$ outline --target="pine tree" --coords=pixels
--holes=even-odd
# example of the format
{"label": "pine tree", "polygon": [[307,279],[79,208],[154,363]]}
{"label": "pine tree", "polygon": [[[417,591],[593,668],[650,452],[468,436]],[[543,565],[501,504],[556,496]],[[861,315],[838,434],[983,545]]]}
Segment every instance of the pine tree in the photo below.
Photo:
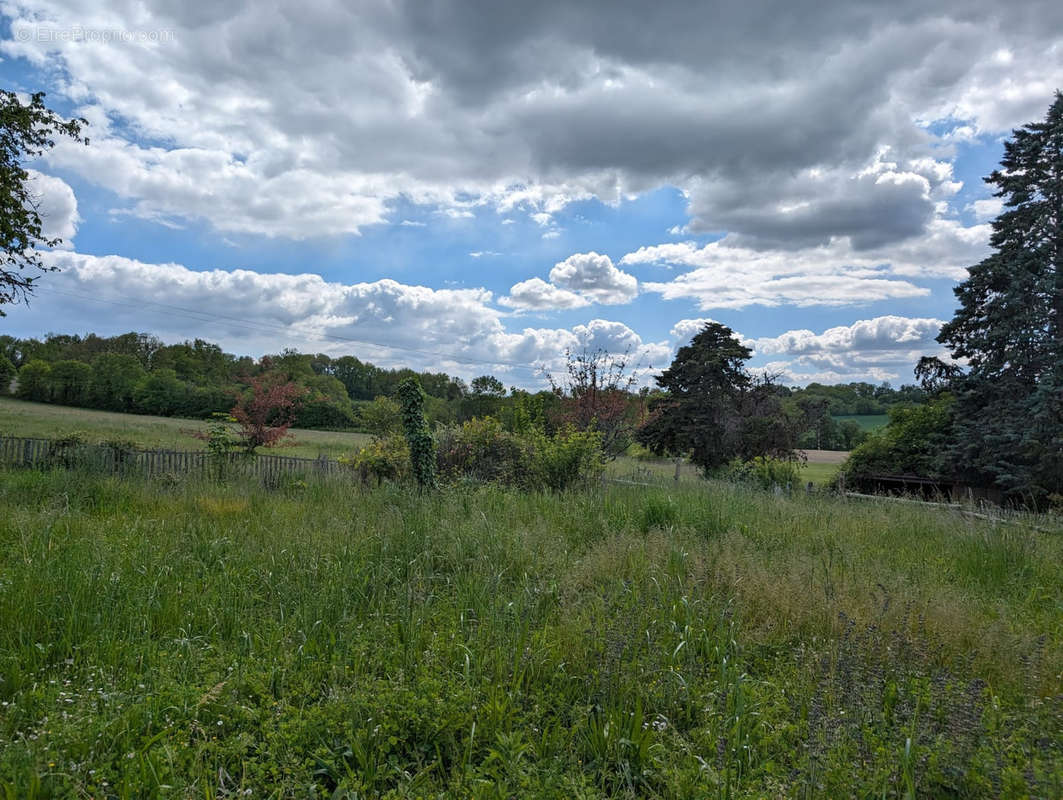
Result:
{"label": "pine tree", "polygon": [[679,349],[673,362],[655,381],[667,393],[652,403],[650,418],[636,433],[636,440],[656,453],[676,455],[689,453],[691,462],[709,473],[736,458],[746,460],[759,456],[790,457],[794,438],[782,410],[774,385],[767,379],[756,379],[745,371],[743,363],[753,355],[733,334],[731,329],[713,321],[706,324],[689,344]]}
{"label": "pine tree", "polygon": [[943,327],[937,340],[951,349],[954,358],[968,360],[969,373],[958,384],[952,455],[954,471],[970,480],[995,484],[1013,498],[1040,501],[1063,492],[1063,419],[1059,394],[1063,383],[1063,95],[1058,91],[1045,119],[1014,131],[999,168],[985,179],[1004,202],[1003,212],[993,221],[992,254],[969,270],[969,277],[954,290],[961,304],[953,319]]}

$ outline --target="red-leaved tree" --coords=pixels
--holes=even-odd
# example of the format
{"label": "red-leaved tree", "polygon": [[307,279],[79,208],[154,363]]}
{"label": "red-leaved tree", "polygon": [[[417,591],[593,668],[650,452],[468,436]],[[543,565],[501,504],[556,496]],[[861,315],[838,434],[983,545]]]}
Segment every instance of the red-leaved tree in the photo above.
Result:
{"label": "red-leaved tree", "polygon": [[240,444],[248,454],[253,453],[258,446],[272,447],[286,436],[306,390],[292,382],[286,382],[267,376],[247,378],[248,390],[240,397],[230,413],[239,426]]}
{"label": "red-leaved tree", "polygon": [[602,438],[602,451],[611,460],[624,451],[631,442],[633,433],[640,421],[638,397],[631,392],[637,381],[637,373],[629,371],[628,353],[616,357],[601,349],[574,352],[566,350],[566,373],[559,378],[547,375],[552,389],[562,400],[555,421],[561,425],[570,425],[578,430],[599,432]]}

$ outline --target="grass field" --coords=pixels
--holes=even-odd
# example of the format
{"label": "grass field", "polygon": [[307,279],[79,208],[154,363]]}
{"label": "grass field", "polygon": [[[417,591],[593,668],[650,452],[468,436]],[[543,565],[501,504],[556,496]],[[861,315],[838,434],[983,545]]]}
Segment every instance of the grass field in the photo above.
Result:
{"label": "grass field", "polygon": [[[607,465],[606,475],[611,478],[637,482],[659,483],[663,485],[674,484],[675,468],[674,461],[665,459],[657,460],[645,460],[622,456]],[[847,456],[848,452],[811,450],[806,452],[806,459],[800,466],[801,478],[803,482],[811,482],[818,486],[826,486],[830,484]],[[705,482],[698,467],[684,461],[680,467],[680,483],[684,485],[698,484],[703,486]]]}
{"label": "grass field", "polygon": [[[0,396],[0,434],[30,437],[53,438],[70,432],[80,432],[90,441],[117,439],[132,441],[141,447],[190,451],[205,449],[205,442],[192,436],[189,432],[205,430],[207,423],[201,421],[109,412],[30,402]],[[365,434],[291,429],[292,438],[269,451],[282,455],[316,458],[321,455],[334,458],[360,448],[370,437]]]}
{"label": "grass field", "polygon": [[555,496],[466,487],[423,495],[397,486],[364,492],[340,482],[297,482],[268,492],[258,485],[125,481],[72,472],[0,472],[0,797],[657,797],[680,798],[1061,797],[1063,787],[1063,537],[990,524],[919,507],[798,495],[788,498],[712,483],[656,489],[621,485]]}
{"label": "grass field", "polygon": [[885,413],[880,415],[845,415],[832,417],[836,422],[840,423],[847,420],[852,420],[857,422],[864,430],[873,431],[884,427],[888,424],[889,418]]}

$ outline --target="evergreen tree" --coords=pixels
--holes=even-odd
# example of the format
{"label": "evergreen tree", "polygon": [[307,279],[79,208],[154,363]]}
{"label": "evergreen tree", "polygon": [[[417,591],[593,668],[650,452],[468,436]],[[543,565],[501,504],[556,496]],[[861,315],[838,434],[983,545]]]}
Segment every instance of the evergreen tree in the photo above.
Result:
{"label": "evergreen tree", "polygon": [[955,472],[975,481],[994,483],[1014,498],[1042,501],[1050,495],[1063,493],[1063,418],[1059,393],[1063,383],[1063,95],[1058,91],[1045,119],[1014,131],[999,168],[986,179],[1004,202],[1003,212],[993,221],[992,254],[969,270],[969,277],[954,290],[961,305],[937,339],[950,348],[954,358],[968,360],[969,372],[954,385],[957,395],[951,456]]}
{"label": "evergreen tree", "polygon": [[761,455],[788,457],[793,453],[792,431],[782,411],[780,399],[771,380],[756,380],[745,371],[744,363],[753,353],[733,336],[731,328],[713,322],[705,325],[689,344],[679,349],[670,367],[654,380],[667,393],[652,403],[650,419],[636,432],[636,439],[656,453],[678,455],[689,452],[691,462],[710,472],[736,458],[747,460]]}

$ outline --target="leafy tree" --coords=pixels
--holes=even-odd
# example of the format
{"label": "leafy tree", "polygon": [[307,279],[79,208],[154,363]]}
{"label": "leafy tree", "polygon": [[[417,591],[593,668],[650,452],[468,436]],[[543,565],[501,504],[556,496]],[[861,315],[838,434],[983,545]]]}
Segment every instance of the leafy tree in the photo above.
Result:
{"label": "leafy tree", "polygon": [[948,471],[946,456],[947,443],[950,436],[954,398],[949,392],[943,392],[924,404],[891,407],[889,425],[868,435],[867,439],[853,450],[844,467],[845,475],[855,480],[876,475],[912,475],[931,478],[943,477]]}
{"label": "leafy tree", "polygon": [[189,387],[177,378],[175,371],[171,369],[159,369],[149,374],[139,383],[134,391],[134,406],[140,413],[168,416],[174,414],[184,403]]}
{"label": "leafy tree", "polygon": [[736,458],[746,461],[757,456],[792,457],[793,437],[772,380],[756,380],[743,369],[752,352],[737,340],[730,328],[715,322],[707,323],[688,345],[680,348],[670,367],[654,380],[667,393],[651,402],[650,418],[636,433],[637,440],[656,453],[689,454],[692,462],[707,471],[715,470]]}
{"label": "leafy tree", "polygon": [[638,421],[638,403],[631,390],[637,380],[637,374],[628,371],[628,355],[614,356],[601,349],[576,352],[566,350],[566,373],[561,377],[547,376],[553,391],[560,399],[558,427],[570,426],[579,431],[591,431],[599,434],[602,451],[606,458],[614,459],[630,445]]}
{"label": "leafy tree", "polygon": [[490,375],[482,375],[472,380],[470,384],[471,392],[478,395],[482,395],[500,398],[505,396],[506,390],[502,381],[495,377]]}
{"label": "leafy tree", "polygon": [[[36,251],[37,246],[53,247],[61,243],[61,239],[44,237],[42,222],[29,174],[21,163],[38,157],[55,145],[55,136],[65,136],[88,143],[81,135],[81,127],[88,124],[84,119],[66,120],[44,105],[44,93],[34,93],[24,105],[13,91],[0,90],[0,305],[24,301],[32,291],[37,276],[31,273],[50,271]],[[0,316],[6,315],[0,308]]]}
{"label": "leafy tree", "polygon": [[435,446],[424,413],[424,394],[416,377],[411,376],[404,379],[398,386],[398,394],[406,440],[409,446],[412,471],[421,489],[435,488],[435,469],[436,465]]}
{"label": "leafy tree", "polygon": [[4,395],[9,393],[11,386],[17,374],[17,370],[13,363],[4,355],[0,354],[0,395]]}
{"label": "leafy tree", "polygon": [[49,378],[51,370],[51,365],[45,361],[38,359],[31,359],[19,369],[16,396],[22,399],[31,400],[42,402],[47,402],[51,400]]}
{"label": "leafy tree", "polygon": [[89,387],[92,376],[92,369],[88,364],[74,360],[64,360],[53,363],[49,378],[52,401],[60,404],[80,406],[88,404],[89,396]]}
{"label": "leafy tree", "polygon": [[398,403],[390,398],[381,396],[360,407],[359,412],[365,429],[370,433],[380,437],[385,437],[400,431],[402,427],[402,412]]}
{"label": "leafy tree", "polygon": [[306,390],[292,382],[279,380],[273,376],[247,378],[248,389],[238,400],[230,412],[239,427],[240,443],[246,453],[251,454],[260,446],[269,447],[276,445],[288,432]]}
{"label": "leafy tree", "polygon": [[1039,501],[1052,494],[1063,494],[1063,417],[1060,413],[1059,389],[1063,384],[1063,93],[1058,92],[1044,120],[1016,129],[1006,145],[1001,167],[986,178],[1003,200],[1003,212],[993,221],[992,254],[969,270],[969,276],[954,290],[961,305],[950,322],[943,327],[937,340],[949,347],[954,359],[966,359],[970,369],[956,387],[955,424],[951,453],[953,470],[977,482],[994,483],[1012,497],[1024,496]]}

